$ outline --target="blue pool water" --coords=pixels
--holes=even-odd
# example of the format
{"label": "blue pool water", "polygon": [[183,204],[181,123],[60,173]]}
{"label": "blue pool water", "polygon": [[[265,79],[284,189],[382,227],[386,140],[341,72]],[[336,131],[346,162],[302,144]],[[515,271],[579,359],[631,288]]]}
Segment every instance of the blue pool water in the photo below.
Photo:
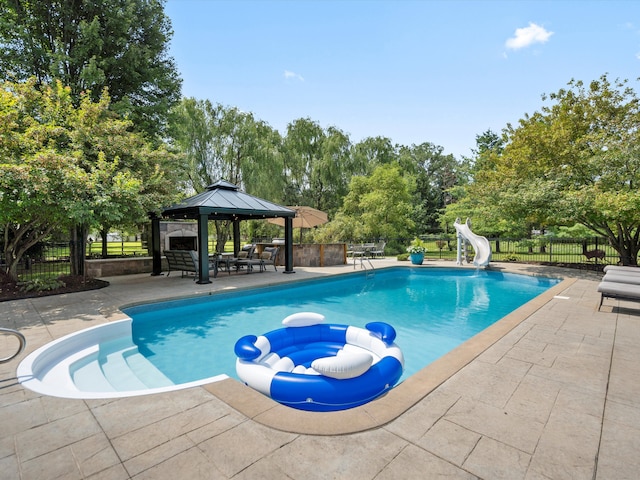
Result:
{"label": "blue pool water", "polygon": [[133,341],[144,356],[175,384],[195,381],[224,373],[236,379],[234,346],[237,339],[248,334],[258,335],[282,327],[281,320],[294,312],[309,311],[325,314],[326,322],[362,326],[371,321],[382,321],[392,324],[397,332],[396,342],[405,355],[405,379],[560,281],[556,279],[486,271],[437,268],[393,268],[378,271],[367,278],[363,273],[236,292],[139,306],[126,309],[125,313],[132,318]]}

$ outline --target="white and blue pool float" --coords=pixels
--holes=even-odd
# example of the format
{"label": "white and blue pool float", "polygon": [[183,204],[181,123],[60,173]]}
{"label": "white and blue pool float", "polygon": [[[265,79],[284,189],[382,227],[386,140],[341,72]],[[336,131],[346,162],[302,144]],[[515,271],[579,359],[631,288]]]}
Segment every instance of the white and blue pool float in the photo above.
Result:
{"label": "white and blue pool float", "polygon": [[333,411],[347,409],[362,405],[378,397],[393,387],[401,377],[404,367],[404,358],[401,350],[394,342],[397,333],[392,326],[383,322],[373,322],[366,324],[365,329],[348,325],[324,324],[325,316],[311,312],[300,312],[283,319],[283,327],[260,336],[248,335],[241,338],[235,343],[236,370],[239,377],[245,384],[283,404],[298,409],[312,411]]}

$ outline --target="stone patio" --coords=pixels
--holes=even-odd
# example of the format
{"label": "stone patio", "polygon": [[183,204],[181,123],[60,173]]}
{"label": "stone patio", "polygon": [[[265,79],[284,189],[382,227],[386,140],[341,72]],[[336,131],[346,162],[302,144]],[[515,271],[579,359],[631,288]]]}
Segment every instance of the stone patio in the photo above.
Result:
{"label": "stone patio", "polygon": [[[198,285],[188,278],[135,275],[107,278],[112,285],[97,291],[0,303],[0,326],[19,329],[27,338],[27,350],[17,359],[0,366],[0,475],[4,479],[90,478],[95,479],[377,479],[443,478],[520,479],[636,479],[640,468],[640,354],[640,303],[607,300],[599,313],[596,289],[600,276],[593,273],[534,266],[495,263],[492,268],[524,273],[568,277],[560,292],[532,306],[479,349],[473,339],[412,383],[406,382],[362,411],[336,416],[320,422],[328,431],[306,433],[294,413],[233,380],[162,394],[107,400],[71,400],[38,395],[22,387],[15,378],[16,366],[25,355],[51,340],[84,328],[121,318],[120,307],[141,302],[353,272],[353,265],[318,268],[297,268],[293,275],[270,271],[248,275],[221,275],[209,285]],[[394,260],[375,259],[376,268],[397,264]],[[352,433],[331,434],[331,422]],[[423,268],[455,265],[431,260]],[[384,411],[390,418],[368,424],[362,418],[384,417]],[[427,388],[425,384],[439,375],[443,378]]]}

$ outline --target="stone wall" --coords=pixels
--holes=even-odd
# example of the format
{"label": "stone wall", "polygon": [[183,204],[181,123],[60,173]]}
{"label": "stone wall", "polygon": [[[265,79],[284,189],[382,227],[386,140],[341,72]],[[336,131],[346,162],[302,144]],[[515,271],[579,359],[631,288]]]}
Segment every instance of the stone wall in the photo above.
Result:
{"label": "stone wall", "polygon": [[[87,276],[95,278],[122,275],[144,273],[151,273],[153,270],[153,261],[152,257],[131,257],[129,258],[101,259],[89,260],[85,260],[85,269]],[[165,257],[162,257],[162,271],[168,271],[168,265]]]}
{"label": "stone wall", "polygon": [[[346,244],[294,244],[293,249],[293,266],[318,267],[346,264]],[[85,270],[87,275],[95,278],[122,275],[145,273],[151,273],[153,269],[152,257],[130,257],[126,258],[98,259],[85,260]],[[278,265],[284,265],[285,256],[284,245],[281,246],[278,258]],[[162,271],[166,272],[168,268],[166,258],[162,255]]]}
{"label": "stone wall", "polygon": [[293,266],[318,267],[346,264],[346,244],[341,243],[337,244],[295,244],[293,247]]}

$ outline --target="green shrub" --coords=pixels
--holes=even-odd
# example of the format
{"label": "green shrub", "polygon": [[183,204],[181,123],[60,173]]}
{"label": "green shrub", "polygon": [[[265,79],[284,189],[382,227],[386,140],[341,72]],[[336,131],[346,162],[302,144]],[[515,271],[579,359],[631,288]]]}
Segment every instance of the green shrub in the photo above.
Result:
{"label": "green shrub", "polygon": [[511,262],[515,262],[519,261],[519,259],[517,255],[514,254],[516,253],[508,253],[510,254],[506,254],[503,258],[504,261]]}
{"label": "green shrub", "polygon": [[408,261],[409,259],[410,254],[408,253],[401,253],[397,255],[397,261]]}
{"label": "green shrub", "polygon": [[27,282],[20,287],[20,290],[24,292],[35,291],[39,292],[42,291],[49,291],[58,289],[65,286],[65,283],[61,281],[54,278],[36,278]]}

